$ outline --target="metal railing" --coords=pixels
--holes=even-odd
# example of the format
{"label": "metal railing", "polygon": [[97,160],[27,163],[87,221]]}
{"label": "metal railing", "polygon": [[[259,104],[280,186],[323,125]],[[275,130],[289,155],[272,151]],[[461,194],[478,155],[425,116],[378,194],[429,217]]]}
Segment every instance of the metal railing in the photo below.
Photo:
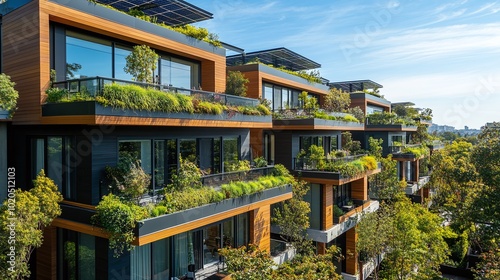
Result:
{"label": "metal railing", "polygon": [[[324,170],[324,168],[320,168],[321,162],[326,166],[335,166],[339,164],[345,163],[352,162],[367,155],[365,154],[361,154],[359,155],[349,156],[337,158],[329,159],[323,159],[319,160],[315,159],[311,159],[308,157],[294,158],[294,170]],[[326,170],[329,171],[334,171],[332,170]]]}
{"label": "metal railing", "polygon": [[201,179],[202,184],[206,186],[219,186],[235,181],[249,181],[256,180],[262,176],[272,175],[274,170],[274,166],[267,166],[269,167],[255,168],[251,169],[247,171],[238,171],[221,173],[202,176]]}
{"label": "metal railing", "polygon": [[96,76],[97,77],[92,77],[68,80],[58,82],[54,82],[52,86],[56,88],[67,89],[71,95],[77,93],[86,94],[95,97],[102,93],[105,86],[109,84],[130,85],[135,85],[146,88],[150,88],[166,92],[183,94],[191,96],[196,99],[206,101],[220,103],[225,105],[240,106],[256,106],[260,103],[257,99],[249,98],[226,94],[193,89],[178,88],[170,85],[154,84],[123,80]]}
{"label": "metal railing", "polygon": [[414,148],[419,147],[422,145],[420,144],[405,144],[407,145],[390,146],[389,145],[390,153],[403,153],[404,149],[407,148]]}

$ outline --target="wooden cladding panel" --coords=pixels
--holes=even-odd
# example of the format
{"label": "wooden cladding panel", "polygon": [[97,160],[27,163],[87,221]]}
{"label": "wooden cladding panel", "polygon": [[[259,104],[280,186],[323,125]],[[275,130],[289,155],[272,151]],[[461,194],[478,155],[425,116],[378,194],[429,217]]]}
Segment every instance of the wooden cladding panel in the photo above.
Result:
{"label": "wooden cladding panel", "polygon": [[51,225],[55,227],[67,229],[78,232],[94,236],[105,238],[109,238],[109,234],[108,234],[101,228],[68,220],[60,218],[56,218],[52,223]]}
{"label": "wooden cladding panel", "polygon": [[49,68],[49,57],[41,57],[42,49],[44,54],[48,47],[47,45],[49,38],[48,19],[45,23],[46,18],[39,14],[38,1],[34,1],[4,16],[2,20],[3,72],[10,76],[15,83],[20,96],[17,103],[18,109],[15,114],[13,121],[16,123],[38,123],[41,113],[40,103],[41,93],[45,85],[41,83],[42,71],[46,71],[48,78]]}
{"label": "wooden cladding panel", "polygon": [[368,178],[369,177],[365,176],[364,177],[355,181],[351,182],[351,195],[352,199],[363,200],[367,200],[368,198],[368,190],[367,192],[368,186]]}
{"label": "wooden cladding panel", "polygon": [[258,71],[252,71],[248,72],[244,72],[242,74],[250,81],[247,85],[247,97],[259,99],[263,96],[262,88],[263,86],[262,80]]}
{"label": "wooden cladding panel", "polygon": [[264,150],[264,142],[263,129],[250,129],[250,145],[252,152],[253,158],[255,158],[263,156]]}
{"label": "wooden cladding panel", "polygon": [[333,200],[333,186],[331,185],[322,185],[323,190],[322,193],[322,201],[323,205],[322,212],[323,210],[322,217],[322,230],[327,230],[333,226],[333,214],[334,216],[333,205],[334,201]]}
{"label": "wooden cladding panel", "polygon": [[364,114],[365,113],[366,115],[366,105],[367,107],[366,101],[365,99],[361,99],[357,98],[355,99],[351,99],[351,102],[350,107],[352,108],[356,107],[360,107]]}
{"label": "wooden cladding panel", "polygon": [[36,280],[57,280],[57,231],[56,227],[50,226],[45,228],[43,234],[43,242],[41,247],[36,250]]}
{"label": "wooden cladding panel", "polygon": [[419,178],[419,160],[415,160],[417,161],[411,163],[413,171],[412,178],[415,182],[418,182]]}
{"label": "wooden cladding panel", "polygon": [[257,245],[260,250],[264,250],[270,253],[270,205],[266,205],[252,211],[250,214],[250,243]]}
{"label": "wooden cladding panel", "polygon": [[430,197],[430,188],[425,187],[424,189],[423,187],[423,198],[427,199],[428,198]]}
{"label": "wooden cladding panel", "polygon": [[325,243],[317,242],[317,254],[322,254],[322,255],[326,254],[326,245]]}
{"label": "wooden cladding panel", "polygon": [[205,60],[201,61],[201,85],[202,89],[206,91],[219,92],[225,92],[226,88],[226,78],[225,57],[218,57],[215,61]]}
{"label": "wooden cladding panel", "polygon": [[294,88],[303,91],[307,91],[308,93],[312,93],[321,95],[325,95],[329,93],[329,92],[330,91],[326,90],[319,89],[311,85],[306,84],[293,81],[276,76],[268,74],[269,73],[260,72],[260,75],[263,82],[267,81],[274,84],[279,85],[290,88]]}
{"label": "wooden cladding panel", "polygon": [[346,232],[346,249],[347,255],[345,260],[346,262],[346,273],[353,275],[356,275],[358,271],[358,259],[356,251],[356,245],[358,237],[358,233],[356,231],[356,227],[354,227]]}

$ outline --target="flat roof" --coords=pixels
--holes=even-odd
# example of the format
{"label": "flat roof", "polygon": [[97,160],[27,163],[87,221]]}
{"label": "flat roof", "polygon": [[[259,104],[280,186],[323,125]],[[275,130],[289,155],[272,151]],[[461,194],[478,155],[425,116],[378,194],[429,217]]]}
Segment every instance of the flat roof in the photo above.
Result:
{"label": "flat roof", "polygon": [[392,107],[400,105],[403,106],[407,107],[408,106],[415,106],[415,103],[411,102],[392,102],[391,105]]}
{"label": "flat roof", "polygon": [[351,81],[347,81],[331,82],[327,85],[332,86],[333,86],[337,88],[340,88],[348,92],[351,92],[350,88],[353,88],[357,90],[370,89],[379,88],[383,88],[383,86],[371,80],[355,80]]}
{"label": "flat roof", "polygon": [[278,67],[282,66],[289,70],[296,71],[313,69],[321,67],[321,64],[313,61],[301,55],[286,48],[283,47],[272,49],[252,52],[235,55],[231,55],[226,57],[226,65],[231,66],[241,65],[253,60],[256,59],[265,64],[271,64],[274,66]]}
{"label": "flat roof", "polygon": [[152,17],[156,17],[157,20],[170,26],[178,26],[201,21],[213,18],[213,14],[182,0],[105,0],[96,0],[96,2],[107,5],[109,5],[119,10],[127,12],[132,9],[137,9]]}

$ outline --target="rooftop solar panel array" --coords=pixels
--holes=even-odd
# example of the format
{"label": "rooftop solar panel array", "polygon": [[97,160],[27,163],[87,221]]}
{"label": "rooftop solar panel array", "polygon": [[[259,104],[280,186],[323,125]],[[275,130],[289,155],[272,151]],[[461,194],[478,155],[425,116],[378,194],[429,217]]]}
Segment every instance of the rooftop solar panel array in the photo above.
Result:
{"label": "rooftop solar panel array", "polygon": [[290,70],[295,71],[314,69],[321,67],[320,64],[290,50],[285,48],[278,48],[274,49],[252,52],[244,54],[233,55],[226,58],[226,62],[228,66],[241,65],[253,60],[257,59],[261,62],[265,64],[271,64],[278,67],[282,66]]}
{"label": "rooftop solar panel array", "polygon": [[109,5],[119,10],[127,12],[132,9],[142,10],[147,15],[156,17],[158,21],[171,26],[176,26],[188,24],[213,18],[214,15],[196,6],[181,0],[128,0],[97,0],[98,3]]}

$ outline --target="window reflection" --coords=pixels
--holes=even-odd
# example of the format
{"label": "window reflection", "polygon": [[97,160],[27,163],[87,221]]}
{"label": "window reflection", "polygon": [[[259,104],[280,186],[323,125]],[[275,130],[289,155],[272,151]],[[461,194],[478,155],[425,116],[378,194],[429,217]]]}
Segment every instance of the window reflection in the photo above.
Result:
{"label": "window reflection", "polygon": [[112,51],[111,42],[93,37],[69,31],[67,31],[66,44],[66,63],[67,67],[66,72],[67,79],[82,78],[96,76],[111,77],[112,73]]}
{"label": "window reflection", "polygon": [[116,79],[128,80],[132,80],[132,75],[129,74],[124,71],[124,69],[126,66],[126,58],[131,52],[131,48],[117,45],[115,48],[115,59],[114,74]]}

